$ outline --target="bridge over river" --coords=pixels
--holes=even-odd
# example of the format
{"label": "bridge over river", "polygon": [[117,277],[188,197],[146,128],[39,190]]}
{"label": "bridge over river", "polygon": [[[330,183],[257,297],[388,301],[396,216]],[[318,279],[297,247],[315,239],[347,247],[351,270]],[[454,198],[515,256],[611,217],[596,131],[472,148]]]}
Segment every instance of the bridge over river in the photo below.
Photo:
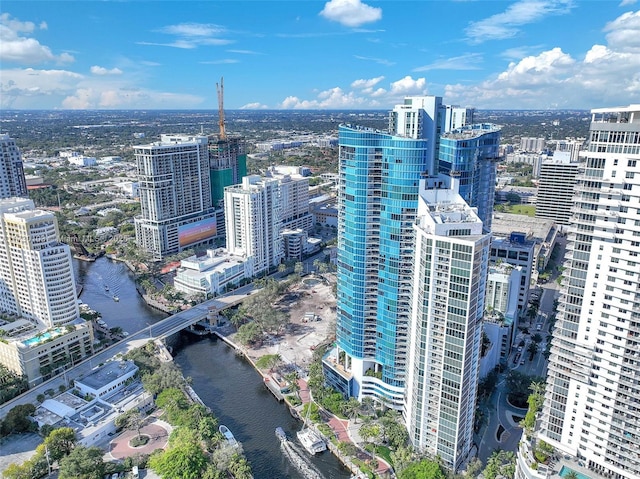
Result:
{"label": "bridge over river", "polygon": [[125,354],[131,350],[145,345],[148,341],[166,338],[209,317],[210,313],[214,315],[218,312],[238,304],[255,292],[253,285],[249,284],[235,290],[231,293],[199,304],[189,309],[170,316],[131,334],[126,338],[67,369],[62,373],[38,385],[12,400],[0,405],[0,419],[3,419],[9,410],[19,404],[36,403],[38,395],[49,389],[57,390],[62,385],[68,385],[69,381],[83,376],[90,372],[94,367],[111,359],[119,354]]}

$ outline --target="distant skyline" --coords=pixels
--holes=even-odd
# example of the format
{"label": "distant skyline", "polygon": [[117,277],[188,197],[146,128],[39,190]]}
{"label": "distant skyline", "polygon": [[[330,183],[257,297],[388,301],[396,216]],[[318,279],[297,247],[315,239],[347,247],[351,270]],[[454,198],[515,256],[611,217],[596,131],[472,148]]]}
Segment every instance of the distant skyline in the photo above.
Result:
{"label": "distant skyline", "polygon": [[224,76],[226,109],[389,109],[407,95],[443,95],[445,103],[487,109],[585,109],[640,103],[640,4],[637,0],[597,1],[564,0],[478,1],[376,1],[372,0],[290,1],[22,1],[3,0],[0,18],[0,107],[6,109],[217,109],[216,83]]}

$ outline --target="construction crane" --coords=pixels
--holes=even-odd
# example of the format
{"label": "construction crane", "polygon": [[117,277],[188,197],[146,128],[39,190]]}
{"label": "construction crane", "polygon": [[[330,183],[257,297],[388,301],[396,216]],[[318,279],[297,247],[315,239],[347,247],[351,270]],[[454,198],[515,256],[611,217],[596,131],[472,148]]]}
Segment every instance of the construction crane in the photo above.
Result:
{"label": "construction crane", "polygon": [[223,77],[221,77],[220,84],[216,83],[217,94],[218,98],[219,122],[219,140],[226,140],[226,136],[224,118],[224,94]]}

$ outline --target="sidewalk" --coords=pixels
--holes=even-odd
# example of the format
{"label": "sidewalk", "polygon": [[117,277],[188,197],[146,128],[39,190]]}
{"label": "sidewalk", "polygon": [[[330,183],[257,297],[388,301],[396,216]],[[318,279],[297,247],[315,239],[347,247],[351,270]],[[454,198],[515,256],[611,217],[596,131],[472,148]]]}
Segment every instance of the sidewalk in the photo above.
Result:
{"label": "sidewalk", "polygon": [[[329,418],[327,424],[332,430],[337,440],[341,442],[352,442],[357,448],[357,458],[364,461],[370,458],[370,455],[359,445],[363,442],[359,435],[359,430],[361,423],[358,423],[354,420],[341,419],[322,408],[323,413]],[[311,402],[310,392],[307,384],[304,379],[298,379],[298,383],[300,387],[299,395],[303,405]],[[382,458],[377,455],[378,466],[376,470],[376,474],[381,477],[388,476],[392,474],[390,465]]]}

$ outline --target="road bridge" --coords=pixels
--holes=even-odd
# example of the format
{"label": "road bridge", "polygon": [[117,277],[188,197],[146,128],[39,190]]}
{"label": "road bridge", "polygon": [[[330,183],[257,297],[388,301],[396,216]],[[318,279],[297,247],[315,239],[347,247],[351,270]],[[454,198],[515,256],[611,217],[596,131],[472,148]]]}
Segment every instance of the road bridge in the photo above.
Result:
{"label": "road bridge", "polygon": [[74,365],[56,376],[38,385],[0,406],[0,419],[4,418],[10,409],[20,404],[36,403],[38,395],[49,389],[57,390],[61,385],[68,386],[69,381],[79,378],[89,373],[94,367],[115,357],[119,354],[123,355],[136,348],[144,346],[149,340],[164,339],[207,318],[210,312],[214,314],[223,310],[241,303],[245,299],[257,292],[252,283],[235,290],[231,293],[199,304],[187,310],[179,312],[128,336],[115,344]]}

